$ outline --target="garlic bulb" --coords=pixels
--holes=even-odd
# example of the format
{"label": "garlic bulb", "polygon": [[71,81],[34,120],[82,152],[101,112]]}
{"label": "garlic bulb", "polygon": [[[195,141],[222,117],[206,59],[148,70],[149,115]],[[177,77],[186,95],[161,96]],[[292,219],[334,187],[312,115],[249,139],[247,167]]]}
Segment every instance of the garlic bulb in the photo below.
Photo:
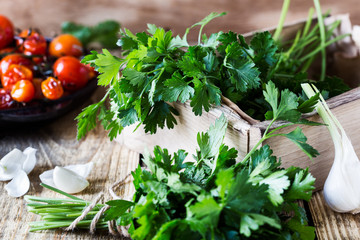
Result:
{"label": "garlic bulb", "polygon": [[[320,94],[320,101],[317,105],[316,110],[327,126],[333,140],[335,151],[334,161],[329,174],[325,182],[323,192],[325,200],[330,208],[337,212],[341,212],[360,213],[360,189],[358,185],[360,182],[360,162],[356,154],[351,142],[340,123],[332,113]],[[313,87],[317,93],[318,91],[315,86],[311,86],[308,84],[301,84],[304,91],[309,98],[316,94],[312,88]]]}

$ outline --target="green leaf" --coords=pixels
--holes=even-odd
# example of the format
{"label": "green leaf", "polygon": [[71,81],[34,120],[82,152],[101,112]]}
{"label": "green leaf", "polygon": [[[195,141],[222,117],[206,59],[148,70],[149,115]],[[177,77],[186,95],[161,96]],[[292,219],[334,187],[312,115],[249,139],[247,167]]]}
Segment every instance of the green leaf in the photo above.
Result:
{"label": "green leaf", "polygon": [[216,120],[214,125],[211,125],[206,133],[198,133],[197,137],[197,141],[200,149],[202,159],[216,157],[218,154],[224,138],[227,126],[227,120],[226,118],[223,114]]}
{"label": "green leaf", "polygon": [[245,215],[241,218],[240,227],[240,233],[244,234],[247,238],[251,236],[251,231],[254,230],[258,230],[261,225],[267,224],[278,229],[281,229],[281,225],[274,219],[266,216],[265,215],[257,214],[252,213],[252,214]]}
{"label": "green leaf", "polygon": [[105,203],[110,206],[111,206],[105,213],[106,217],[105,218],[106,221],[113,220],[119,217],[125,213],[130,207],[134,205],[134,203],[129,201],[123,200],[112,200]]}
{"label": "green leaf", "polygon": [[[299,221],[298,220],[293,218],[294,219],[292,219],[286,223],[287,227],[296,232],[296,235],[292,238],[295,239],[297,238],[303,240],[311,239],[315,239],[315,227],[311,226],[307,226],[303,224]],[[300,236],[297,236],[298,235]]]}
{"label": "green leaf", "polygon": [[308,144],[306,143],[307,139],[305,135],[303,133],[301,128],[299,127],[298,126],[295,130],[287,134],[281,134],[281,135],[286,137],[292,141],[294,143],[311,159],[319,155],[318,151]]}
{"label": "green leaf", "polygon": [[317,94],[313,96],[309,99],[305,101],[301,102],[297,109],[299,111],[302,113],[308,113],[312,112],[315,108],[320,98],[319,95],[321,93],[317,93]]}
{"label": "green leaf", "polygon": [[295,123],[299,121],[301,114],[297,109],[298,107],[298,98],[294,93],[287,89],[281,91],[281,96],[280,103],[278,99],[279,97],[279,92],[275,85],[271,80],[266,85],[263,92],[265,100],[269,103],[272,109],[271,114],[268,114],[267,119],[272,118],[275,120],[286,120]]}
{"label": "green leaf", "polygon": [[163,128],[165,127],[165,125],[170,129],[174,127],[174,124],[176,124],[176,120],[174,116],[174,115],[178,116],[178,112],[172,107],[166,103],[164,102],[155,102],[155,103],[151,110],[143,122],[145,126],[145,131],[148,132],[153,133],[151,134],[156,133],[158,127]]}
{"label": "green leaf", "polygon": [[231,169],[221,170],[217,173],[216,181],[215,181],[219,191],[219,195],[223,200],[225,199],[225,195],[229,190],[233,181],[234,174],[233,169],[229,168]]}
{"label": "green leaf", "polygon": [[277,47],[274,40],[271,35],[268,31],[257,33],[256,33],[251,40],[250,45],[250,46],[255,53],[253,60],[260,71],[262,76],[266,77],[268,72],[270,68],[275,66],[279,59],[279,55],[277,53]]}
{"label": "green leaf", "polygon": [[187,217],[191,223],[191,229],[194,231],[198,231],[204,237],[209,230],[213,232],[217,227],[219,219],[220,214],[222,210],[222,206],[217,203],[211,196],[199,196],[200,200],[196,203],[188,208],[188,215]]}
{"label": "green leaf", "polygon": [[191,28],[196,27],[194,26],[199,26],[203,27],[207,24],[212,20],[218,17],[220,17],[226,15],[226,12],[219,13],[215,12],[213,12],[211,13],[203,19],[200,21],[192,25]]}
{"label": "green leaf", "polygon": [[137,70],[131,68],[127,68],[122,71],[123,76],[134,86],[143,86],[146,80],[146,73],[137,71]]}
{"label": "green leaf", "polygon": [[258,69],[256,68],[254,63],[252,61],[245,59],[238,58],[236,59],[229,59],[225,64],[230,80],[235,86],[237,90],[241,92],[245,92],[249,90],[249,89],[253,89],[259,87],[260,83],[260,79],[259,77],[260,73]]}
{"label": "green leaf", "polygon": [[220,89],[213,84],[208,82],[204,83],[200,81],[197,81],[195,85],[195,91],[194,95],[191,100],[190,104],[195,115],[201,115],[203,110],[204,109],[207,113],[210,109],[211,103],[212,103],[216,105],[220,105],[221,101],[221,93]]}
{"label": "green leaf", "polygon": [[172,76],[172,78],[167,80],[164,84],[165,84],[166,88],[165,87],[163,99],[166,101],[171,102],[179,101],[183,103],[191,98],[194,94],[194,89],[184,80],[179,72],[175,72]]}
{"label": "green leaf", "polygon": [[124,60],[116,57],[111,54],[108,50],[104,49],[103,48],[103,53],[97,55],[97,59],[93,62],[98,66],[98,70],[97,70],[100,74],[98,78],[98,85],[105,86],[110,84],[112,80],[118,80],[119,78],[119,72],[121,67],[124,62]]}
{"label": "green leaf", "polygon": [[290,200],[301,199],[308,201],[309,201],[312,195],[312,191],[316,188],[314,187],[315,179],[310,173],[309,174],[307,169],[305,170],[301,170],[296,173],[292,184],[289,190],[286,195],[286,198]]}

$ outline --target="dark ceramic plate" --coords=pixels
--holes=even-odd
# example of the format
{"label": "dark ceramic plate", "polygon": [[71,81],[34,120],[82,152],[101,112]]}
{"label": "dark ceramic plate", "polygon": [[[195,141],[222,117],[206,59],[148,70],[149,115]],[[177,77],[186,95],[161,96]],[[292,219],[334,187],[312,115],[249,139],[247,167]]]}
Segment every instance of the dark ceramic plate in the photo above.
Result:
{"label": "dark ceramic plate", "polygon": [[89,81],[85,87],[71,94],[54,101],[46,100],[39,100],[33,101],[26,106],[22,106],[13,108],[0,110],[0,126],[15,125],[22,125],[26,123],[48,122],[57,118],[63,115],[71,110],[75,108],[88,99],[97,87],[97,81],[95,77]]}

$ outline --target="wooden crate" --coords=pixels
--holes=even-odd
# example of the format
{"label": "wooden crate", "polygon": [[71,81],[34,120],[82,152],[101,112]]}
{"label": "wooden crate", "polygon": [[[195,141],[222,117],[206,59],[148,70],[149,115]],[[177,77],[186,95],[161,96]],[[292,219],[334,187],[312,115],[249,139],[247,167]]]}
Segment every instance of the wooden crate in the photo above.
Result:
{"label": "wooden crate", "polygon": [[[174,129],[159,129],[155,135],[146,134],[141,127],[134,132],[134,127],[128,127],[124,129],[122,134],[117,140],[131,149],[141,153],[146,148],[150,150],[156,145],[166,148],[171,152],[177,151],[179,148],[184,149],[190,153],[193,154],[197,145],[196,140],[197,133],[206,131],[210,125],[214,123],[217,118],[223,114],[227,117],[229,122],[227,131],[224,142],[231,147],[235,147],[239,152],[239,159],[243,158],[246,154],[259,140],[268,123],[266,122],[259,122],[250,118],[244,118],[239,115],[240,110],[228,101],[223,101],[222,106],[215,106],[208,112],[203,114],[201,117],[195,116],[191,109],[189,102],[183,104],[179,103],[172,104],[181,113],[177,120],[178,123]],[[319,151],[320,155],[311,161],[297,146],[287,139],[283,137],[277,137],[269,139],[264,143],[270,145],[276,156],[281,157],[282,163],[284,167],[288,167],[292,165],[305,168],[308,167],[316,179],[315,185],[317,190],[321,190],[331,167],[334,156],[334,149],[332,140],[326,126],[301,126],[309,143]],[[343,125],[354,145],[355,150],[360,152],[360,131],[357,127],[357,120],[360,116],[360,88],[356,88],[348,92],[328,100],[330,107],[335,115]],[[291,38],[304,23],[303,21],[290,25],[284,29],[284,39]],[[342,15],[331,17],[330,21],[339,18],[343,19],[342,28],[348,29],[349,21],[347,16]],[[306,116],[309,120],[321,122],[321,118],[314,112]],[[282,132],[289,132],[297,126],[292,126],[283,129]],[[248,38],[253,33],[249,33]],[[331,48],[336,50],[336,46]],[[345,32],[343,29],[339,32]]]}

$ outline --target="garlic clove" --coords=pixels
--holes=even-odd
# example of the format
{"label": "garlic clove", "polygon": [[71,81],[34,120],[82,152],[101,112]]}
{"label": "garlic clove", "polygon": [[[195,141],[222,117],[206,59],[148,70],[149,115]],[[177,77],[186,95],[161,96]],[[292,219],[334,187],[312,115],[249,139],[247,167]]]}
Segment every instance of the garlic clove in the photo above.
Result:
{"label": "garlic clove", "polygon": [[0,181],[7,181],[13,179],[16,175],[18,171],[19,170],[21,169],[21,165],[14,163],[9,163],[6,165],[2,165],[0,162]]}
{"label": "garlic clove", "polygon": [[26,157],[23,163],[22,167],[24,171],[28,174],[33,170],[36,164],[36,152],[37,150],[33,148],[29,147],[23,151],[23,153]]}
{"label": "garlic clove", "polygon": [[16,174],[19,169],[21,169],[23,163],[25,158],[24,154],[20,150],[15,148],[10,152],[3,157],[0,161],[0,181],[5,181],[10,180],[15,177]]}
{"label": "garlic clove", "polygon": [[5,184],[5,188],[9,195],[13,197],[18,197],[22,196],[27,193],[30,187],[30,182],[26,172],[20,169],[17,172],[13,179],[6,185]]}
{"label": "garlic clove", "polygon": [[0,161],[1,164],[5,166],[9,164],[9,163],[13,163],[22,165],[25,159],[23,152],[16,148],[14,148],[14,149],[4,156]]}
{"label": "garlic clove", "polygon": [[53,175],[54,169],[50,170],[48,170],[43,172],[43,173],[39,175],[39,177],[42,183],[43,183],[52,187],[55,187],[56,188],[55,184],[53,180]]}
{"label": "garlic clove", "polygon": [[87,178],[87,177],[90,173],[93,168],[93,162],[88,162],[90,163],[83,164],[71,165],[65,166],[65,168],[77,173],[79,175],[83,177],[83,178]]}
{"label": "garlic clove", "polygon": [[56,187],[61,190],[65,192],[70,194],[77,193],[85,189],[89,184],[89,182],[83,177],[73,171],[66,168],[57,166],[54,170],[53,175],[53,180]]}

